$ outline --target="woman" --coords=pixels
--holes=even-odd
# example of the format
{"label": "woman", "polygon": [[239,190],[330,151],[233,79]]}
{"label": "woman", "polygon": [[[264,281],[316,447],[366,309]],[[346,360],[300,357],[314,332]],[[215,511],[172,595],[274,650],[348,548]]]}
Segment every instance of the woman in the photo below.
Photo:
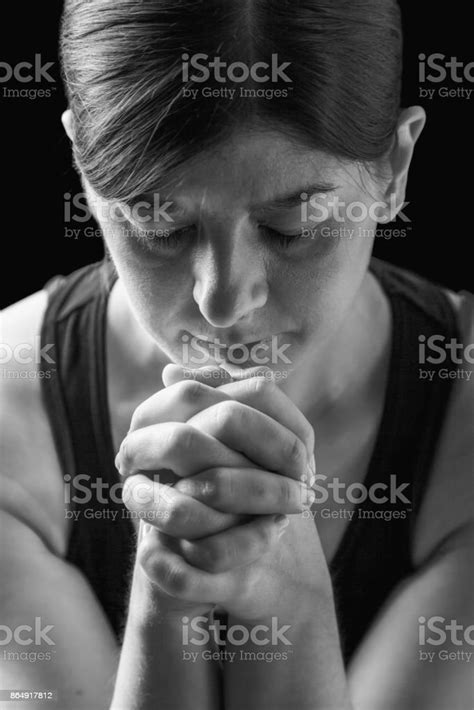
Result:
{"label": "woman", "polygon": [[[403,209],[409,165],[426,118],[421,107],[400,110],[401,40],[399,11],[393,0],[222,3],[168,0],[66,0],[61,39],[63,70],[70,105],[63,118],[90,207],[103,233],[108,258],[48,285],[6,312],[6,341],[14,346],[41,342],[41,363],[15,363],[2,383],[6,400],[2,577],[5,582],[5,617],[10,628],[39,616],[54,653],[34,664],[9,658],[5,688],[55,689],[61,709],[178,708],[471,709],[471,667],[465,656],[448,661],[441,651],[469,653],[473,612],[470,571],[474,555],[472,497],[472,391],[470,362],[434,355],[433,345],[472,342],[472,301],[370,257],[378,223],[388,223]],[[7,650],[23,650],[17,634]]]}

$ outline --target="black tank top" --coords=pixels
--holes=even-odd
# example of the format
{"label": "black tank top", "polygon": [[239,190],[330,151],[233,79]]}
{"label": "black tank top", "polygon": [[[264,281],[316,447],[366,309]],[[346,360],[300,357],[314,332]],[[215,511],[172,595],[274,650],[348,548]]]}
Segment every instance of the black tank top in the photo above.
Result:
{"label": "black tank top", "polygon": [[[443,289],[411,273],[373,258],[370,267],[389,299],[393,316],[392,349],[382,418],[364,484],[369,491],[374,484],[386,484],[388,491],[394,475],[400,493],[393,492],[394,501],[384,505],[376,501],[380,488],[357,505],[330,566],[343,655],[347,664],[378,611],[396,586],[412,573],[411,546],[414,526],[433,459],[452,388],[452,381],[436,375],[430,381],[419,377],[419,336],[441,335],[449,339],[459,337],[455,313]],[[107,395],[106,362],[106,313],[108,296],[116,278],[112,264],[105,260],[80,269],[66,277],[57,276],[46,285],[49,297],[41,332],[42,343],[53,344],[47,353],[54,363],[42,362],[42,394],[64,478],[65,499],[76,519],[72,521],[67,560],[83,573],[99,601],[119,641],[125,625],[129,586],[136,542],[134,527],[120,498],[120,479],[115,467]],[[429,369],[437,371],[442,366],[432,364]],[[351,491],[354,500],[359,492]]]}

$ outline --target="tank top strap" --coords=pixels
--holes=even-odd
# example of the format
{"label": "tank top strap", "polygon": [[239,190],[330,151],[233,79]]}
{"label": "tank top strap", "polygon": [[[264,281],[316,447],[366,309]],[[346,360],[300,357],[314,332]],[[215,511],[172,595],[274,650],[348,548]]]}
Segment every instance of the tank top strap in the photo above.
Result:
{"label": "tank top strap", "polygon": [[432,379],[424,377],[424,367],[420,356],[421,348],[432,336],[440,336],[448,342],[452,339],[459,339],[459,327],[454,309],[445,290],[441,287],[407,270],[398,268],[373,258],[370,268],[380,282],[389,299],[393,316],[392,347],[384,415],[368,475],[369,478],[380,476],[380,467],[391,461],[402,479],[409,481],[412,486],[413,506],[414,515],[410,518],[414,524],[423,496],[433,461],[436,454],[442,426],[453,389],[453,380],[439,376],[444,363],[429,365],[433,375]]}
{"label": "tank top strap", "polygon": [[440,335],[448,340],[459,336],[455,313],[443,289],[409,272],[372,259],[371,270],[388,296],[392,313],[392,343],[383,414],[370,463],[364,482],[366,491],[374,491],[382,484],[388,500],[381,502],[379,495],[369,495],[355,507],[353,516],[345,531],[330,567],[344,659],[347,663],[378,612],[396,586],[413,573],[412,548],[414,527],[429,477],[452,391],[452,381],[439,377],[441,365],[432,365],[435,374],[431,381],[420,376],[419,345],[433,335]]}
{"label": "tank top strap", "polygon": [[106,372],[106,318],[108,297],[116,276],[110,262],[104,260],[79,270],[67,277],[56,277],[47,283],[48,302],[42,325],[41,342],[53,344],[48,353],[54,364],[41,363],[42,370],[51,369],[42,379],[42,396],[50,424],[64,479],[65,511],[71,522],[67,560],[81,569],[101,602],[116,633],[120,633],[123,620],[123,590],[126,586],[128,570],[134,547],[134,526],[125,516],[125,508],[119,495],[121,484],[110,453],[113,449],[107,401]]}

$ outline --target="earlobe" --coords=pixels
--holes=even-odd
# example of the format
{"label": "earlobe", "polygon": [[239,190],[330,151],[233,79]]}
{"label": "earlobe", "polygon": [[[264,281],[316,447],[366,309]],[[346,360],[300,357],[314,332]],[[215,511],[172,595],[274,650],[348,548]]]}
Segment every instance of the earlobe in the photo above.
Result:
{"label": "earlobe", "polygon": [[402,110],[398,122],[395,141],[390,156],[392,178],[386,191],[385,198],[387,202],[387,213],[380,221],[388,222],[394,220],[404,204],[409,170],[413,155],[415,145],[423,130],[426,120],[426,113],[422,107],[416,106]]}
{"label": "earlobe", "polygon": [[68,110],[64,111],[61,117],[61,121],[63,125],[65,131],[71,141],[74,142],[73,121],[72,113],[70,109],[66,109]]}

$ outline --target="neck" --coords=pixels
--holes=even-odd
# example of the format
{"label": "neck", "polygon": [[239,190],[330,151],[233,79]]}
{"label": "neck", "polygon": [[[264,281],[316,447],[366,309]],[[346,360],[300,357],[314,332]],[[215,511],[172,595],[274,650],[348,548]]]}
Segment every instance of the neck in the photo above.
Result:
{"label": "neck", "polygon": [[390,342],[391,322],[390,308],[388,300],[378,282],[372,274],[368,272],[353,304],[336,332],[324,344],[309,343],[298,366],[281,388],[306,416],[310,411],[312,416],[319,419],[337,408],[338,404],[342,401],[346,402],[355,397],[367,384],[370,379],[376,388],[382,383],[386,375],[387,355]]}

